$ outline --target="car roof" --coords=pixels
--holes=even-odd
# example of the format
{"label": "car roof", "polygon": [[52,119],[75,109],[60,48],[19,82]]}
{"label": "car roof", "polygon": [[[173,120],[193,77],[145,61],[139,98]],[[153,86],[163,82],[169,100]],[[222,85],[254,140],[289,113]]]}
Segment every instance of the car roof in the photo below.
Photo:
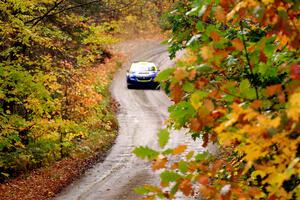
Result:
{"label": "car roof", "polygon": [[152,62],[140,61],[136,62],[133,62],[132,65],[136,65],[149,66],[154,66],[156,65]]}
{"label": "car roof", "polygon": [[130,71],[136,71],[140,69],[144,69],[147,68],[149,69],[153,67],[154,67],[156,71],[157,69],[157,68],[155,64],[151,62],[136,62],[132,63],[132,64],[130,68]]}

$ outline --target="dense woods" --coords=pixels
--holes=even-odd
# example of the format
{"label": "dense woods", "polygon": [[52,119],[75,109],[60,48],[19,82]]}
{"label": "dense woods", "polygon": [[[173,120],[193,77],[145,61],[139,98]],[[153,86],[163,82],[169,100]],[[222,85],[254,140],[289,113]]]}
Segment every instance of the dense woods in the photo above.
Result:
{"label": "dense woods", "polygon": [[[112,55],[107,46],[120,40],[120,36],[129,36],[147,30],[157,22],[159,16],[168,5],[169,1],[156,1],[102,0],[98,1],[76,0],[2,0],[0,4],[0,118],[0,181],[38,167],[44,166],[69,155],[78,149],[87,150],[79,144],[86,139],[95,134],[100,136],[106,132],[114,132],[117,126],[110,107],[110,97],[108,89],[113,73],[120,64]],[[102,65],[108,62],[117,62],[109,67]],[[144,19],[142,23],[137,19]]]}
{"label": "dense woods", "polygon": [[[201,0],[190,0],[177,2],[168,14],[164,16],[164,28],[172,30],[172,34],[168,42],[171,57],[175,57],[177,51],[185,48],[187,56],[178,62],[178,66],[165,70],[157,77],[175,104],[169,108],[170,116],[167,122],[169,128],[162,130],[158,133],[159,141],[162,150],[156,150],[145,147],[137,147],[134,152],[139,157],[149,159],[152,163],[152,169],[159,172],[160,180],[160,186],[147,185],[136,189],[138,193],[146,195],[144,199],[172,199],[181,194],[188,196],[201,196],[201,199],[300,199],[300,79],[299,52],[300,40],[299,1],[295,0]],[[190,151],[185,143],[173,149],[166,149],[165,146],[169,139],[171,129],[187,128],[189,134],[205,148],[210,142],[218,145],[219,151],[217,155],[211,155],[209,151],[201,152]]]}

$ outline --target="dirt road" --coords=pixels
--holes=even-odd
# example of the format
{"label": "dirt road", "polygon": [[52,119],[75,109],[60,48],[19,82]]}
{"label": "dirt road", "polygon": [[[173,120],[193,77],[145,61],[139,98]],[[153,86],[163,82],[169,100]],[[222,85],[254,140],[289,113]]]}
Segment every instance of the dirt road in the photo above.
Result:
{"label": "dirt road", "polygon": [[[139,185],[156,182],[154,174],[150,171],[149,166],[146,162],[140,160],[131,153],[135,146],[146,145],[153,147],[158,147],[156,134],[158,129],[162,128],[164,122],[168,115],[167,108],[171,103],[168,98],[162,91],[150,90],[127,90],[125,79],[126,70],[129,66],[129,61],[116,75],[111,87],[111,91],[114,97],[120,104],[120,110],[118,114],[118,119],[120,127],[119,134],[115,144],[110,152],[104,162],[98,164],[84,174],[82,178],[76,181],[57,196],[56,200],[131,200],[139,198],[132,190]],[[169,60],[167,51],[165,46],[160,45],[160,42],[151,40],[147,41],[143,40],[137,40],[121,44],[118,49],[124,53],[132,60],[136,60],[153,61],[162,69],[175,64]],[[188,137],[184,136],[184,134],[174,133],[170,142],[169,146],[174,147],[179,144],[184,142],[192,143]]]}

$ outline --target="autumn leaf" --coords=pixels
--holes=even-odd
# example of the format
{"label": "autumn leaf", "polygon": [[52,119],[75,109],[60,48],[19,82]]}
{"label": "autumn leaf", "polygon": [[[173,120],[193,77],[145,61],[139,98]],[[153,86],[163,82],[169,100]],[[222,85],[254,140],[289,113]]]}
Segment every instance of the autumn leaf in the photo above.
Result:
{"label": "autumn leaf", "polygon": [[182,181],[181,180],[181,184],[180,182],[179,188],[185,196],[189,196],[192,192],[193,191],[191,181],[187,179]]}
{"label": "autumn leaf", "polygon": [[290,70],[291,78],[295,80],[300,80],[300,66],[298,64],[294,64],[290,66]]}
{"label": "autumn leaf", "polygon": [[208,60],[213,57],[215,50],[210,46],[205,46],[201,48],[201,55],[204,60]]}
{"label": "autumn leaf", "polygon": [[231,41],[233,45],[237,50],[242,51],[244,50],[243,42],[238,38],[236,38],[232,40]]}
{"label": "autumn leaf", "polygon": [[177,68],[174,72],[174,76],[177,81],[181,81],[186,78],[187,74],[187,73],[184,69],[180,68]]}
{"label": "autumn leaf", "polygon": [[165,156],[161,155],[159,155],[153,162],[152,166],[152,170],[155,171],[166,167],[166,165],[168,162],[167,158]]}
{"label": "autumn leaf", "polygon": [[178,103],[181,99],[183,95],[183,91],[180,85],[179,84],[175,84],[173,85],[172,85],[170,89],[171,89],[171,94],[172,100],[176,103]]}
{"label": "autumn leaf", "polygon": [[190,71],[188,77],[188,78],[190,81],[194,80],[197,74],[197,71],[194,69]]}
{"label": "autumn leaf", "polygon": [[268,86],[266,89],[266,92],[268,96],[272,96],[281,92],[282,88],[282,85],[281,84],[277,84],[277,85]]}
{"label": "autumn leaf", "polygon": [[220,22],[221,22],[225,23],[226,21],[226,14],[224,10],[221,6],[217,6],[215,13],[215,18]]}
{"label": "autumn leaf", "polygon": [[183,153],[187,148],[187,146],[185,145],[180,145],[173,150],[173,155],[175,155]]}
{"label": "autumn leaf", "polygon": [[220,40],[221,38],[217,32],[216,31],[212,31],[210,34],[210,36],[213,40],[214,41],[216,42]]}
{"label": "autumn leaf", "polygon": [[209,177],[207,175],[201,174],[197,177],[199,178],[197,179],[200,184],[204,185],[208,185],[210,181],[209,182]]}
{"label": "autumn leaf", "polygon": [[197,118],[193,118],[190,123],[190,128],[191,130],[196,132],[201,130],[202,128],[202,124],[201,123]]}
{"label": "autumn leaf", "polygon": [[259,60],[264,63],[266,63],[268,59],[264,52],[262,51],[260,51]]}

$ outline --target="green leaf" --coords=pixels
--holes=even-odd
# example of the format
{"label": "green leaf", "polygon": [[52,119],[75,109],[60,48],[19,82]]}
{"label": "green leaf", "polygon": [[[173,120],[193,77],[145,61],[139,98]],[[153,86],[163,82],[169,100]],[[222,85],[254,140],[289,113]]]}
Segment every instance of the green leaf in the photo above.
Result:
{"label": "green leaf", "polygon": [[175,68],[169,68],[165,70],[164,70],[158,74],[158,75],[155,80],[160,82],[166,80],[168,80],[170,76],[175,70]]}
{"label": "green leaf", "polygon": [[203,23],[200,21],[198,21],[196,27],[199,32],[203,32],[205,29]]}
{"label": "green leaf", "polygon": [[188,170],[188,166],[187,162],[183,161],[180,161],[178,164],[178,168],[181,173],[186,173]]}
{"label": "green leaf", "polygon": [[134,191],[135,193],[143,195],[148,194],[151,192],[150,190],[142,186],[143,187],[138,187],[134,189]]}
{"label": "green leaf", "polygon": [[204,73],[210,72],[212,69],[212,67],[206,64],[202,64],[196,67],[197,71]]}
{"label": "green leaf", "polygon": [[204,152],[199,154],[198,154],[195,156],[195,160],[199,162],[200,161],[208,160],[210,157],[210,153],[207,151]]}
{"label": "green leaf", "polygon": [[173,149],[168,149],[162,152],[164,153],[161,154],[166,155],[171,155],[173,153]]}
{"label": "green leaf", "polygon": [[170,192],[171,195],[175,195],[179,188],[180,183],[176,183],[172,188]]}
{"label": "green leaf", "polygon": [[161,148],[165,147],[166,143],[167,144],[169,140],[169,131],[166,129],[161,129],[158,134],[158,138],[159,144]]}
{"label": "green leaf", "polygon": [[190,82],[186,82],[185,84],[184,82],[183,89],[184,91],[190,93],[192,93],[195,89],[195,88],[194,84]]}
{"label": "green leaf", "polygon": [[242,80],[240,84],[240,88],[241,94],[247,93],[248,92],[250,87],[250,83],[248,79],[243,79],[245,80]]}
{"label": "green leaf", "polygon": [[164,182],[174,182],[176,181],[180,178],[182,177],[177,173],[170,171],[165,171],[161,173],[160,176],[161,180]]}
{"label": "green leaf", "polygon": [[152,160],[156,158],[159,154],[158,152],[154,150],[149,148],[150,147],[144,147],[143,146],[135,148],[133,152],[136,156],[141,158],[143,159],[148,158],[146,159]]}
{"label": "green leaf", "polygon": [[170,112],[170,119],[174,120],[175,124],[175,128],[179,128],[187,122],[188,120],[196,115],[196,111],[193,107],[189,102],[181,102],[177,104],[169,107],[168,111]]}

